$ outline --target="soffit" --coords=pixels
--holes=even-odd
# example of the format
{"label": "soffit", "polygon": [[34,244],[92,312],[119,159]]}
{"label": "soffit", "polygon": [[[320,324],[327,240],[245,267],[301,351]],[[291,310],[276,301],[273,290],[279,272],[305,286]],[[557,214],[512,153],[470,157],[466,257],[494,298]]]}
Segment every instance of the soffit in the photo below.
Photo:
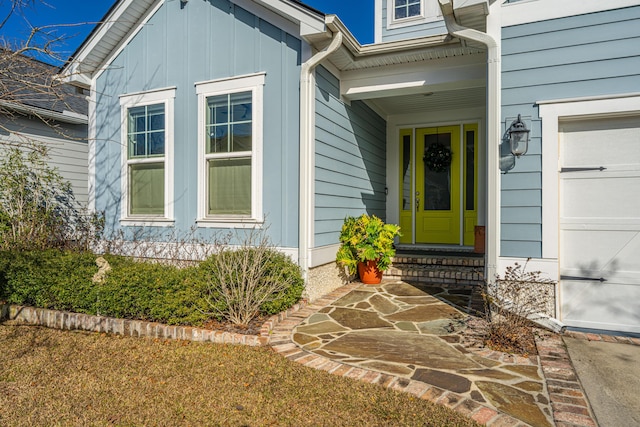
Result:
{"label": "soffit", "polygon": [[388,115],[401,114],[421,113],[432,111],[440,111],[460,109],[482,107],[486,106],[486,87],[478,87],[436,92],[430,95],[420,94],[398,96],[379,98],[367,101],[374,104]]}

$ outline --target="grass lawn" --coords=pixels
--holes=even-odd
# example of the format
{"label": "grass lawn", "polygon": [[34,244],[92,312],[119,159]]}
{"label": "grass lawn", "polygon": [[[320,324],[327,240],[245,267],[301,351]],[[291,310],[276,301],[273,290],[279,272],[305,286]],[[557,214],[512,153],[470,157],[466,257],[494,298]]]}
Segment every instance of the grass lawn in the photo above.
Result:
{"label": "grass lawn", "polygon": [[273,353],[270,349],[121,337],[94,333],[60,331],[37,327],[0,323],[0,426],[66,426],[70,425],[113,426],[197,426],[218,425],[241,426],[419,426],[477,426],[474,422],[449,409],[411,396],[301,366]]}

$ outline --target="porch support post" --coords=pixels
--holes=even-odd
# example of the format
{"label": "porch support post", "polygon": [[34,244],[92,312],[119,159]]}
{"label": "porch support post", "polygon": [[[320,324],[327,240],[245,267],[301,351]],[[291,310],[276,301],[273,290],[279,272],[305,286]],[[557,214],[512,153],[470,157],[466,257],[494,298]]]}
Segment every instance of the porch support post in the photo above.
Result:
{"label": "porch support post", "polygon": [[[501,89],[501,51],[500,44],[489,34],[459,25],[455,20],[453,6],[453,0],[439,0],[440,5],[448,32],[453,36],[462,39],[479,42],[487,46],[487,154],[487,222],[486,271],[485,277],[487,281],[493,282],[496,276],[500,244],[500,183],[499,160]],[[490,7],[490,13],[487,19],[487,29],[494,34],[500,34],[500,24],[499,13],[502,2],[494,2]]]}
{"label": "porch support post", "polygon": [[307,281],[310,264],[310,251],[313,245],[314,193],[315,163],[314,159],[315,151],[315,79],[313,73],[316,67],[327,57],[341,46],[343,37],[342,33],[336,32],[332,41],[323,51],[319,52],[302,64],[300,82],[300,164],[299,168],[300,175],[299,180],[300,184],[299,217],[299,247],[298,262],[302,270],[303,278]]}

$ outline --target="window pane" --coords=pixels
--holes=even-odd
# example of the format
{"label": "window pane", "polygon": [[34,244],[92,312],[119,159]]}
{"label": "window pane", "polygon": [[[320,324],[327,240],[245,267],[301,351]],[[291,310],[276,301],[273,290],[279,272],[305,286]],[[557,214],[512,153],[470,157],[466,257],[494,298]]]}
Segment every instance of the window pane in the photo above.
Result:
{"label": "window pane", "polygon": [[[424,171],[424,195],[425,199],[424,206],[424,210],[451,210],[451,168],[447,167],[445,171],[432,171],[425,164]],[[451,151],[451,134],[433,134],[431,135],[425,135],[425,153],[432,144],[440,144]]]}
{"label": "window pane", "polygon": [[406,18],[407,16],[407,11],[406,7],[402,7],[400,8],[396,8],[395,11],[395,19],[399,19]]}
{"label": "window pane", "polygon": [[466,175],[465,198],[465,205],[466,210],[475,210],[475,164],[474,166],[475,158],[474,148],[475,136],[475,131],[466,131]]}
{"label": "window pane", "polygon": [[207,145],[207,153],[212,153],[229,152],[228,131],[228,126],[229,125],[225,124],[220,126],[212,126],[208,127],[209,142]]}
{"label": "window pane", "polygon": [[218,95],[220,96],[207,97],[207,124],[217,124],[228,123],[229,119],[228,108],[228,95]]}
{"label": "window pane", "polygon": [[395,0],[395,5],[396,7],[400,6],[404,6],[406,5],[408,0]]}
{"label": "window pane", "polygon": [[164,146],[165,122],[165,117],[164,104],[155,104],[155,105],[136,107],[128,109],[127,131],[128,139],[128,154],[129,158],[141,158],[153,156],[163,155],[165,150]]}
{"label": "window pane", "polygon": [[236,152],[241,151],[251,151],[252,147],[252,127],[251,122],[247,124],[239,124],[233,125],[232,132],[232,145],[233,143],[232,151]]}
{"label": "window pane", "polygon": [[408,9],[408,16],[413,17],[411,16],[416,16],[420,15],[420,4],[413,4],[415,5],[410,5]]}
{"label": "window pane", "polygon": [[252,117],[252,96],[251,92],[245,92],[243,93],[232,94],[230,97],[230,101],[232,114],[232,121],[234,122],[251,121]]}
{"label": "window pane", "polygon": [[139,134],[134,134],[129,136],[129,157],[135,157],[144,156],[146,151],[146,136],[143,132]]}
{"label": "window pane", "polygon": [[412,202],[411,191],[412,181],[411,158],[411,136],[407,135],[403,135],[402,158],[403,164],[402,168],[403,180],[403,185],[402,189],[403,193],[403,210],[411,210]]}
{"label": "window pane", "polygon": [[145,107],[135,107],[128,110],[129,114],[128,127],[129,127],[128,131],[131,133],[138,132],[143,132],[146,130]]}
{"label": "window pane", "polygon": [[164,146],[165,140],[165,135],[164,131],[149,133],[149,155],[163,155],[165,150]]}
{"label": "window pane", "polygon": [[129,210],[130,215],[164,215],[164,162],[160,163],[142,164],[129,165]]}
{"label": "window pane", "polygon": [[165,126],[164,125],[164,112],[162,109],[160,112],[156,112],[152,114],[150,112],[149,121],[149,129],[147,130],[155,131],[160,130],[164,130]]}
{"label": "window pane", "polygon": [[214,159],[208,161],[208,215],[251,215],[251,158],[233,158],[231,159]]}

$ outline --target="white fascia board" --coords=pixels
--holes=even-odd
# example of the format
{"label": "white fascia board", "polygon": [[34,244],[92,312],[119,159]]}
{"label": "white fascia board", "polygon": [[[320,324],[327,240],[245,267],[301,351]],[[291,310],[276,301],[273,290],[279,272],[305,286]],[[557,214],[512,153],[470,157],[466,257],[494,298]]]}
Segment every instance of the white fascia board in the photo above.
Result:
{"label": "white fascia board", "polygon": [[[340,84],[341,94],[346,98],[351,100],[414,94],[421,92],[428,92],[440,89],[447,89],[486,86],[486,65],[482,63],[471,63],[465,58],[459,58],[463,61],[454,61],[434,62],[433,66],[428,68],[421,66],[404,67],[383,70],[370,70],[347,72],[343,72]],[[455,62],[466,62],[466,65],[455,64]]]}
{"label": "white fascia board", "polygon": [[621,8],[640,5],[640,0],[565,0],[561,1],[555,0],[531,0],[512,3],[508,3],[502,4],[502,26],[504,27],[572,16],[599,12]]}
{"label": "white fascia board", "polygon": [[[301,36],[325,32],[324,16],[312,11],[305,7],[295,2],[288,0],[258,0],[263,6],[279,15],[299,23]],[[246,1],[231,0],[240,5]],[[247,1],[252,3],[252,0]]]}
{"label": "white fascia board", "polygon": [[[73,61],[65,66],[60,74],[64,74],[69,70],[78,72],[78,64],[84,64],[89,54],[98,46],[108,33],[109,31],[119,20],[122,21],[123,16],[129,8],[136,0],[121,0],[119,3],[109,15],[105,17],[104,22],[100,23],[98,29],[90,38],[73,59]],[[138,23],[131,23],[132,28]]]}

